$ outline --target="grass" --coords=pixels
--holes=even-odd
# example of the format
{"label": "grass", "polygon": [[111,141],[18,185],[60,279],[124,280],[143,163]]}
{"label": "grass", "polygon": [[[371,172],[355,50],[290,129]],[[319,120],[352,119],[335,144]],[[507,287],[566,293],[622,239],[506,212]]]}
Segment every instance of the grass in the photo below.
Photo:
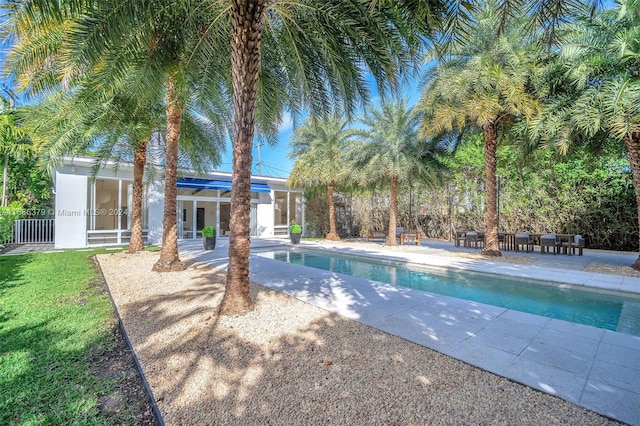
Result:
{"label": "grass", "polygon": [[116,378],[100,378],[92,370],[91,356],[107,350],[114,344],[113,329],[116,323],[111,304],[101,285],[99,274],[93,264],[92,256],[104,250],[39,253],[0,257],[0,390],[0,424],[109,424],[109,418],[100,415],[98,401],[101,395],[106,395],[116,382]]}

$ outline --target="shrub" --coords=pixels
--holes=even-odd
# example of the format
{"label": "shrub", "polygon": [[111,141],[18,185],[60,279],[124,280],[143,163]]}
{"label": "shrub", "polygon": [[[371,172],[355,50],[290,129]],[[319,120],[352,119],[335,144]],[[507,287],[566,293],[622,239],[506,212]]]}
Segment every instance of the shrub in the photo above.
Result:
{"label": "shrub", "polygon": [[202,230],[202,236],[205,237],[215,237],[216,235],[216,229],[212,226],[205,226]]}
{"label": "shrub", "polygon": [[14,221],[23,218],[23,206],[16,202],[12,202],[10,206],[6,207],[0,207],[0,244],[7,240],[11,238],[13,233]]}
{"label": "shrub", "polygon": [[302,229],[301,226],[295,223],[292,223],[290,226],[289,230],[291,234],[300,234],[302,233]]}

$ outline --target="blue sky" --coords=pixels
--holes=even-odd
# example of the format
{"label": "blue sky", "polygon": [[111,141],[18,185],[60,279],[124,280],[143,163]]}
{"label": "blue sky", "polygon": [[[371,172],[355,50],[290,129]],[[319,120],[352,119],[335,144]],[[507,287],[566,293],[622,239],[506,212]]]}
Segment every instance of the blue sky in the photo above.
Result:
{"label": "blue sky", "polygon": [[[269,176],[284,177],[288,177],[291,171],[293,164],[288,158],[289,150],[289,140],[293,132],[293,123],[289,115],[286,115],[284,122],[280,124],[280,129],[277,144],[270,146],[265,141],[260,148],[260,157],[258,154],[258,138],[254,139],[254,145],[252,153],[253,161],[252,174],[259,174],[258,163],[258,158],[261,158],[262,168],[262,175]],[[227,144],[227,149],[222,161],[219,170],[231,172],[232,166],[232,149],[230,140]]]}

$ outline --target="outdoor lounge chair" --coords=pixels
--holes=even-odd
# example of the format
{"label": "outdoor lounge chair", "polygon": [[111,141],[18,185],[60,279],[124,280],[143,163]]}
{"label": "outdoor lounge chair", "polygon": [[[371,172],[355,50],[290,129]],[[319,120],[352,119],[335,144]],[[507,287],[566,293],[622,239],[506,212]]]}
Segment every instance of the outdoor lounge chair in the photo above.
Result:
{"label": "outdoor lounge chair", "polygon": [[545,234],[540,236],[540,242],[541,254],[549,253],[551,247],[553,249],[553,253],[554,255],[560,252],[560,248],[562,243],[560,241],[557,237],[555,233]]}
{"label": "outdoor lounge chair", "polygon": [[562,242],[563,253],[570,255],[575,254],[576,247],[578,250],[579,256],[583,256],[583,249],[585,245],[585,239],[579,234],[574,236],[573,240],[566,242]]}
{"label": "outdoor lounge chair", "polygon": [[514,240],[515,244],[515,251],[520,251],[521,246],[526,249],[526,252],[533,251],[533,247],[534,241],[529,233],[517,233]]}
{"label": "outdoor lounge chair", "polygon": [[479,242],[483,247],[484,243],[484,235],[479,235],[478,232],[474,231],[470,231],[466,233],[465,240],[465,247],[471,247],[471,244],[473,244],[475,248],[479,248],[478,247]]}

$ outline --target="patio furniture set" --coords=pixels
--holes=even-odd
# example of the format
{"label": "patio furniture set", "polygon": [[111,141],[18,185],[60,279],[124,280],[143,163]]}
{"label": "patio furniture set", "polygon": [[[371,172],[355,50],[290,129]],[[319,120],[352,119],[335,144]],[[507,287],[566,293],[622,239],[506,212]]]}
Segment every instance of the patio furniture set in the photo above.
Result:
{"label": "patio furniture set", "polygon": [[[419,245],[421,237],[418,231],[406,230],[402,227],[396,227],[396,239],[399,240],[400,245],[403,245],[407,243],[412,244]],[[377,241],[386,242],[387,236],[387,231],[370,231],[368,237],[368,241]]]}
{"label": "patio furniture set", "polygon": [[[498,239],[500,249],[506,251],[526,251],[527,253],[535,251],[535,246],[540,246],[540,254],[560,254],[575,255],[577,250],[579,256],[583,255],[583,250],[585,246],[585,240],[580,234],[562,234],[550,233],[546,234],[530,233],[523,232],[519,233],[513,233],[499,232]],[[474,231],[456,232],[455,244],[457,248],[462,244],[466,247],[483,247],[485,242],[485,233]]]}

